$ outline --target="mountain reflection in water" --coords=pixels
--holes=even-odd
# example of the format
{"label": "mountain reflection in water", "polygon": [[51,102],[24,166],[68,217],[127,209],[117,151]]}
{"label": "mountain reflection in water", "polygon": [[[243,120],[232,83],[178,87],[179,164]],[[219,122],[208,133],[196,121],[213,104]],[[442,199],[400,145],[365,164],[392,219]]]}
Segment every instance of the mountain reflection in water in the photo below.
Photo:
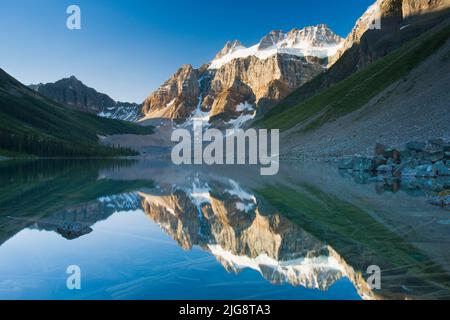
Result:
{"label": "mountain reflection in water", "polygon": [[[82,296],[72,296],[63,290],[65,274],[61,274],[61,285],[50,294],[42,297],[59,298],[176,298],[215,297],[218,283],[225,282],[244,297],[253,297],[259,289],[269,298],[330,298],[318,294],[343,290],[331,298],[355,299],[359,296],[365,299],[450,298],[449,240],[448,225],[440,223],[449,212],[406,194],[378,194],[370,184],[358,185],[341,177],[333,168],[319,166],[283,164],[277,177],[261,177],[251,168],[230,169],[225,168],[175,167],[163,162],[72,162],[63,164],[57,161],[44,163],[43,162],[2,164],[0,170],[2,185],[0,199],[0,298],[27,297],[18,281],[28,269],[14,264],[27,259],[27,240],[37,246],[56,246],[61,250],[75,250],[81,257],[81,246],[88,262],[111,272],[113,263],[123,268],[135,264],[127,270],[114,270],[121,273],[122,280],[107,275],[89,283]],[[184,251],[175,251],[156,229],[149,230],[152,252],[138,251],[133,239],[145,238],[145,223],[135,215],[146,216]],[[195,259],[206,263],[187,275],[174,276],[168,265],[182,259]],[[369,276],[366,271],[369,265],[379,265],[382,271],[381,289],[370,289],[366,280]],[[172,292],[174,285],[189,288],[194,273],[207,292]],[[247,282],[237,282],[217,270],[208,258],[214,258],[230,276],[249,278]],[[61,235],[59,240],[39,240],[43,231]],[[45,264],[58,266],[64,258],[47,255]],[[117,248],[106,246],[111,253],[99,252],[100,244],[120,242]],[[33,296],[39,298],[39,286],[45,286],[46,281],[40,281]],[[223,291],[221,298],[236,297]],[[104,293],[119,290],[120,294]],[[272,286],[268,289],[261,280]],[[120,218],[122,223],[113,222]]]}
{"label": "mountain reflection in water", "polygon": [[266,279],[274,284],[286,283],[325,290],[336,280],[342,276],[342,269],[325,244],[278,214],[272,211],[263,212],[259,207],[256,198],[239,187],[232,179],[228,185],[215,182],[206,183],[194,178],[191,188],[183,189],[177,188],[167,195],[152,195],[139,193],[143,199],[142,206],[147,215],[175,240],[183,248],[187,250],[197,245],[213,254],[226,270],[237,273],[246,267],[256,270]]}

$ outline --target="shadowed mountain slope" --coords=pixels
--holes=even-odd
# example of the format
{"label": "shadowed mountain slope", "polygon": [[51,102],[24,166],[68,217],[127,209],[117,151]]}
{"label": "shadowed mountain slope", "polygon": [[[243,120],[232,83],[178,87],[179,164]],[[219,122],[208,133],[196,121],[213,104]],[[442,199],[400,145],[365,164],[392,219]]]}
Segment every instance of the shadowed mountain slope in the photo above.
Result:
{"label": "shadowed mountain slope", "polygon": [[125,133],[140,134],[151,133],[153,128],[143,127],[122,121],[101,118],[97,116],[69,109],[43,96],[22,84],[4,71],[0,69],[0,150],[4,154],[11,155],[24,154],[40,156],[62,156],[66,157],[81,156],[99,156],[134,155],[134,151],[123,149],[116,149],[98,145],[99,135],[105,135]]}

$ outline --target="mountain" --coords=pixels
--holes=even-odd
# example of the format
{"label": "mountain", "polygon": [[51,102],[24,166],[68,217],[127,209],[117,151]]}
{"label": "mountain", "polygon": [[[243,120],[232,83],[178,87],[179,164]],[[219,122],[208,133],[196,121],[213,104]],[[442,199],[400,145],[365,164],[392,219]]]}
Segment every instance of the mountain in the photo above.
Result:
{"label": "mountain", "polygon": [[164,118],[173,119],[178,123],[189,124],[192,120],[199,119],[219,128],[247,126],[254,119],[271,117],[309,99],[355,73],[366,68],[379,59],[398,49],[404,44],[415,39],[441,22],[450,6],[449,0],[377,0],[356,22],[350,33],[344,40],[323,24],[285,33],[278,30],[272,31],[253,46],[246,47],[238,40],[230,41],[217,53],[213,60],[197,69],[189,65],[184,65],[169,79],[145,100],[142,111],[146,118]]}
{"label": "mountain", "polygon": [[74,76],[68,78],[64,78],[53,83],[30,85],[30,88],[37,91],[41,94],[55,101],[75,110],[99,115],[107,118],[123,120],[134,122],[140,118],[141,105],[134,103],[120,102],[116,102],[106,94],[100,93],[84,84]]}
{"label": "mountain", "polygon": [[391,3],[391,12],[395,12],[395,24],[387,25],[388,30],[368,30],[336,61],[331,69],[297,90],[281,102],[254,125],[258,127],[277,128],[282,130],[282,153],[296,156],[300,155],[336,157],[357,153],[368,155],[373,153],[373,148],[376,142],[385,143],[396,148],[400,148],[409,141],[425,141],[436,138],[449,139],[448,123],[450,123],[450,96],[447,89],[450,78],[450,41],[450,10],[437,11],[434,7],[429,7],[429,14],[411,16],[410,1],[386,1],[378,1],[384,6]]}
{"label": "mountain", "polygon": [[123,121],[102,118],[92,114],[69,109],[51,100],[22,84],[0,68],[0,153],[10,155],[31,155],[51,157],[78,157],[128,155],[134,155],[135,152],[127,149],[107,147],[99,144],[99,136],[124,133],[141,134],[152,133],[152,128],[143,127]]}
{"label": "mountain", "polygon": [[[357,21],[354,27],[350,33],[346,38],[343,46],[331,60],[335,60],[341,57],[350,49],[354,51],[348,56],[353,56],[353,68],[348,68],[352,71],[364,68],[379,58],[398,48],[404,43],[416,37],[440,22],[443,16],[438,13],[450,8],[450,1],[446,0],[376,0]],[[375,20],[379,20],[379,25],[376,24]]]}
{"label": "mountain", "polygon": [[280,31],[273,31],[263,37],[259,43],[247,48],[238,41],[227,42],[213,60],[197,69],[189,65],[184,65],[168,80],[144,101],[143,112],[146,118],[167,118],[182,122],[187,120],[200,119],[206,120],[217,126],[234,126],[239,125],[255,117],[257,113],[262,113],[269,109],[278,101],[300,86],[326,70],[328,63],[328,58],[336,54],[344,41],[324,24],[299,30],[295,29],[287,33]]}
{"label": "mountain", "polygon": [[[270,117],[308,99],[347,78],[356,72],[364,69],[377,60],[398,49],[407,42],[415,39],[445,20],[449,16],[450,1],[446,0],[377,0],[356,22],[354,27],[344,41],[342,46],[333,57],[330,57],[330,68],[306,84],[301,86],[281,101],[265,116]],[[380,28],[372,28],[376,26],[375,19],[378,19]]]}

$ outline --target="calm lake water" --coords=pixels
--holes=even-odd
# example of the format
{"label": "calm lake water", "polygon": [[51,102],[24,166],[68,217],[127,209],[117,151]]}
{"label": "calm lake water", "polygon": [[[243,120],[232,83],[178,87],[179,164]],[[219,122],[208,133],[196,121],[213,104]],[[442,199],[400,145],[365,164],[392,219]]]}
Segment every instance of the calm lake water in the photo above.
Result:
{"label": "calm lake water", "polygon": [[[379,183],[368,177],[344,174],[333,167],[311,163],[281,163],[279,174],[273,177],[259,177],[259,168],[174,166],[162,161],[41,161],[27,162],[0,162],[0,299],[405,299],[450,299],[450,212],[427,202],[427,192],[409,182]],[[81,271],[81,290],[67,289],[67,266],[78,265]],[[377,265],[381,271],[381,289],[371,289],[367,267]],[[446,184],[446,181],[427,181],[426,184]]]}

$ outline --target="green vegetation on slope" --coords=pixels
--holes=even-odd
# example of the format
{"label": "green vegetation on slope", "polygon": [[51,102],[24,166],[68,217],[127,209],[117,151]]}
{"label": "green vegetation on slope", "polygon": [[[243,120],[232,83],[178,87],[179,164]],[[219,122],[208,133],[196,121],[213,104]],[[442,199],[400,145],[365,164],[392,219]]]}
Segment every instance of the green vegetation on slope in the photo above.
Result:
{"label": "green vegetation on slope", "polygon": [[[450,37],[450,27],[448,26],[434,34],[423,36],[411,41],[384,57],[378,60],[366,68],[341,81],[335,85],[305,101],[298,104],[282,112],[277,111],[278,107],[253,124],[258,127],[288,129],[302,122],[310,121],[305,130],[310,130],[318,127],[328,121],[332,120],[356,110],[361,107],[394,82],[400,80],[429,56],[438,50]],[[320,79],[312,79],[312,84]]]}
{"label": "green vegetation on slope", "polygon": [[137,154],[133,151],[128,149],[102,146],[98,144],[98,135],[107,135],[124,133],[139,134],[152,134],[152,128],[139,126],[128,122],[103,118],[93,115],[68,109],[42,96],[26,87],[0,69],[0,150],[17,154],[22,154],[51,157],[82,157],[99,156],[132,155]]}

